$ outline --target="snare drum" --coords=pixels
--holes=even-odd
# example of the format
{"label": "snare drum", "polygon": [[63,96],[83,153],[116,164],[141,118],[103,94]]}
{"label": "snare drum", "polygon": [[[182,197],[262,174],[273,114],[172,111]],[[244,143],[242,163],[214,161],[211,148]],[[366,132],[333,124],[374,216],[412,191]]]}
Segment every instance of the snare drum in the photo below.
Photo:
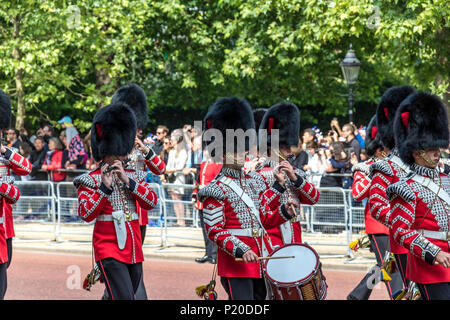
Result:
{"label": "snare drum", "polygon": [[294,258],[276,259],[266,259],[264,266],[264,274],[270,286],[269,291],[271,291],[274,300],[323,300],[326,298],[327,288],[326,280],[322,273],[321,266],[318,255],[314,249],[308,245],[304,244],[290,244],[275,249],[270,255],[270,257],[295,256]]}

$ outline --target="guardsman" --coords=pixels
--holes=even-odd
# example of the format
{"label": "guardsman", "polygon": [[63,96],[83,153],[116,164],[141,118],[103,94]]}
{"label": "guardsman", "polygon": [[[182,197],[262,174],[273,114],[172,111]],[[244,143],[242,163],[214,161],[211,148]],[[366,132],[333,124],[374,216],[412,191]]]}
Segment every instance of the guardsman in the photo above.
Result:
{"label": "guardsman", "polygon": [[[267,256],[272,249],[270,240],[264,228],[272,228],[293,218],[294,213],[291,206],[280,205],[279,199],[281,194],[285,191],[284,171],[289,169],[280,166],[280,172],[276,174],[276,182],[268,188],[263,178],[256,171],[246,173],[243,168],[248,151],[256,144],[256,135],[254,121],[250,105],[244,100],[233,97],[219,99],[212,105],[204,119],[204,128],[203,139],[209,147],[208,151],[216,162],[222,162],[223,166],[216,178],[198,193],[199,200],[203,202],[203,218],[209,238],[218,245],[217,262],[217,273],[221,278],[221,282],[230,299],[237,300],[264,300],[266,296],[266,289],[260,257]],[[251,134],[245,138],[242,132],[231,138],[237,129]],[[238,262],[236,258],[243,260]]]}
{"label": "guardsman", "polygon": [[[370,213],[367,200],[371,183],[369,176],[370,166],[374,163],[383,159],[385,155],[384,148],[381,143],[376,121],[376,116],[372,116],[366,131],[365,144],[366,153],[370,157],[367,161],[356,164],[352,168],[353,175],[352,196],[355,201],[361,202],[365,202],[365,232],[369,238],[371,250],[375,255],[377,263],[377,268],[368,272],[358,285],[353,289],[347,297],[348,300],[368,300],[372,291],[374,283],[372,279],[376,271],[380,272],[385,258],[386,254],[390,254],[389,239],[389,228],[373,218]],[[395,292],[402,289],[402,281],[399,271],[390,273],[391,281],[384,281],[391,300]]]}
{"label": "guardsman", "polygon": [[[3,146],[3,130],[9,127],[11,116],[11,105],[9,97],[4,92],[0,90],[0,126],[1,150],[0,163],[1,167],[0,174],[0,202],[1,206],[0,213],[0,300],[3,300],[7,289],[7,271],[10,261],[10,256],[12,253],[12,247],[8,245],[7,237],[12,235],[6,231],[11,232],[12,226],[12,205],[17,202],[20,196],[19,189],[13,185],[14,181],[14,178],[10,176],[10,169],[15,168],[17,164],[25,163],[21,161],[22,157],[11,149]],[[9,244],[12,239],[10,236]]]}
{"label": "guardsman", "polygon": [[[137,124],[137,132],[135,141],[135,145],[130,155],[130,160],[129,167],[135,170],[144,171],[148,168],[152,173],[159,176],[165,173],[165,163],[154,152],[150,144],[143,143],[140,137],[143,131],[147,127],[148,121],[148,110],[146,94],[142,88],[136,84],[129,84],[118,89],[114,95],[111,102],[112,104],[122,102],[127,104],[135,113]],[[144,242],[145,234],[145,229],[148,223],[148,212],[138,206],[138,211],[140,214],[140,223],[142,232],[142,239]]]}
{"label": "guardsman", "polygon": [[[255,169],[265,178],[267,184],[272,185],[275,181],[274,175],[277,171],[280,164],[290,169],[286,171],[287,175],[286,184],[287,190],[281,196],[281,203],[285,204],[290,200],[294,201],[300,208],[300,204],[313,205],[317,203],[319,199],[319,192],[312,184],[307,181],[306,173],[302,170],[295,168],[289,163],[288,159],[292,157],[291,147],[298,146],[300,127],[300,116],[297,106],[291,103],[285,102],[280,102],[267,110],[261,122],[259,129],[260,152],[265,149],[267,149],[267,154],[261,155],[267,159]],[[300,215],[296,215],[295,218],[279,226],[267,230],[274,246],[295,243],[302,243],[302,229],[300,221]],[[278,130],[278,145],[271,145],[273,130]],[[267,148],[265,146],[267,141]]]}
{"label": "guardsman", "polygon": [[[129,168],[138,171],[144,171],[148,168],[152,174],[159,176],[165,173],[165,164],[154,152],[150,145],[151,144],[144,144],[140,138],[144,129],[147,127],[148,121],[148,108],[146,95],[144,90],[136,84],[129,84],[118,89],[115,93],[111,101],[112,104],[119,103],[121,102],[127,104],[135,113],[137,124],[137,131],[135,141],[135,145],[131,152],[130,157]],[[148,223],[148,211],[140,207],[138,202],[136,204],[136,208],[139,216],[142,244],[145,240],[146,230]],[[146,300],[147,296],[143,280],[141,279],[138,291],[137,290],[136,298],[140,300]]]}
{"label": "guardsman", "polygon": [[446,107],[437,96],[422,92],[418,92],[404,100],[397,111],[394,123],[394,132],[397,142],[399,156],[411,169],[410,173],[398,182],[388,187],[386,193],[391,202],[391,213],[389,222],[392,227],[392,233],[396,242],[408,251],[408,267],[406,273],[406,278],[418,286],[422,299],[427,300],[450,300],[450,177],[439,171],[438,166],[440,158],[440,148],[449,148],[449,131]]}
{"label": "guardsman", "polygon": [[[382,160],[374,163],[370,166],[370,172],[369,177],[372,179],[369,191],[369,210],[372,216],[377,220],[390,228],[389,222],[390,208],[389,201],[386,196],[386,188],[390,185],[396,182],[402,177],[407,175],[409,168],[398,156],[393,131],[393,122],[395,113],[401,102],[416,90],[410,86],[398,86],[392,87],[385,92],[382,97],[376,111],[378,133],[385,150],[390,153]],[[402,277],[404,287],[408,288],[408,282],[406,278],[407,256],[407,250],[394,241],[391,229],[389,235],[391,252],[395,257],[397,268],[400,272]]]}
{"label": "guardsman", "polygon": [[[19,154],[18,150],[15,148],[4,146],[3,143],[0,147],[0,176],[5,177],[11,175],[11,171],[17,176],[22,176],[30,174],[32,170],[32,164],[26,158]],[[10,266],[12,259],[12,241],[15,235],[13,221],[12,207],[11,203],[5,201],[3,205],[4,215],[4,225],[8,250],[8,267]],[[5,103],[10,103],[7,95],[2,91],[0,91],[1,101]]]}
{"label": "guardsman", "polygon": [[135,114],[126,104],[118,103],[100,109],[94,117],[91,132],[91,140],[93,155],[96,161],[101,161],[99,167],[88,173],[79,176],[73,181],[78,191],[79,216],[86,222],[96,220],[93,233],[93,247],[95,260],[109,295],[113,300],[134,299],[142,274],[143,255],[139,219],[136,203],[145,210],[151,210],[157,204],[157,197],[155,193],[145,181],[147,172],[124,168],[127,159],[134,146],[137,128]]}

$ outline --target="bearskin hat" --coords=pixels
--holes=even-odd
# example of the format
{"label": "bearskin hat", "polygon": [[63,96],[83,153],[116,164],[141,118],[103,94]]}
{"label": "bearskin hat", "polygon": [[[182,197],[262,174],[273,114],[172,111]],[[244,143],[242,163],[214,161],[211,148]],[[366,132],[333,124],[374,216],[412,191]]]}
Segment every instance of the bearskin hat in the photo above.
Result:
{"label": "bearskin hat", "polygon": [[135,114],[127,104],[121,103],[114,104],[111,104],[98,110],[94,117],[91,130],[91,141],[93,156],[96,161],[102,161],[106,156],[117,155],[126,155],[130,153],[134,145],[137,127]]}
{"label": "bearskin hat", "polygon": [[[221,131],[223,141],[221,142],[223,147],[222,150],[224,156],[227,150],[227,129],[237,130],[241,129],[245,132],[250,130],[251,135],[244,138],[245,151],[249,151],[250,147],[256,145],[256,138],[255,124],[252,110],[250,105],[246,100],[235,97],[222,97],[215,101],[208,111],[203,120],[204,124],[203,125],[207,130],[214,129]],[[228,146],[228,149],[234,148],[234,151],[238,150],[238,146],[243,145],[237,141],[239,137],[237,135],[233,140],[233,146]],[[216,142],[214,134],[213,137],[203,138],[204,143],[204,147]],[[214,150],[211,151],[211,156],[215,156]],[[205,141],[209,139],[209,142]]]}
{"label": "bearskin hat", "polygon": [[413,151],[434,148],[448,148],[449,144],[449,131],[447,113],[446,107],[443,103],[437,96],[423,92],[417,92],[403,101],[398,109],[395,117],[393,126],[400,158],[406,163],[411,164],[415,163],[412,155]]}
{"label": "bearskin hat", "polygon": [[268,109],[269,108],[259,108],[254,110],[253,109],[253,113],[255,125],[255,129],[258,130],[260,126],[262,120],[264,116]]}
{"label": "bearskin hat", "polygon": [[300,116],[298,108],[295,104],[287,102],[280,102],[269,108],[262,120],[259,129],[263,129],[267,130],[267,143],[269,146],[271,139],[271,132],[274,128],[279,130],[279,145],[298,146],[300,126]]}
{"label": "bearskin hat", "polygon": [[405,85],[403,86],[398,86],[392,87],[385,91],[381,98],[376,111],[378,130],[381,140],[384,146],[389,149],[394,149],[395,145],[395,141],[393,133],[393,122],[395,115],[396,111],[403,100],[407,98],[411,94],[417,91],[411,86]]}
{"label": "bearskin hat", "polygon": [[369,122],[369,123],[366,130],[365,143],[365,149],[368,156],[371,157],[375,155],[376,151],[378,148],[382,148],[383,146],[381,142],[380,136],[378,133],[377,120],[376,115],[374,115]]}
{"label": "bearskin hat", "polygon": [[147,98],[145,92],[141,87],[136,84],[130,84],[122,87],[118,89],[112,97],[111,104],[115,104],[121,102],[127,104],[135,113],[137,124],[137,128],[143,130],[145,129],[148,123],[148,111]]}
{"label": "bearskin hat", "polygon": [[1,114],[0,121],[0,129],[5,129],[9,128],[11,119],[11,103],[9,97],[6,93],[1,90],[0,91],[0,116]]}

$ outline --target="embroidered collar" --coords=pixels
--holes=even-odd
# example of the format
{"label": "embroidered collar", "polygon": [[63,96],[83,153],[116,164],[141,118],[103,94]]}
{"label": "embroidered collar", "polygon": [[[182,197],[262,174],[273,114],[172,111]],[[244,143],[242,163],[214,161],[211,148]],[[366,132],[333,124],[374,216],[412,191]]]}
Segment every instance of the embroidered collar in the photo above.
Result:
{"label": "embroidered collar", "polygon": [[411,170],[418,174],[423,176],[428,177],[434,180],[439,178],[439,172],[437,168],[433,169],[418,165],[414,163],[411,167]]}
{"label": "embroidered collar", "polygon": [[234,169],[226,167],[222,167],[221,172],[223,174],[227,176],[233,177],[236,178],[240,178],[243,174],[241,170]]}

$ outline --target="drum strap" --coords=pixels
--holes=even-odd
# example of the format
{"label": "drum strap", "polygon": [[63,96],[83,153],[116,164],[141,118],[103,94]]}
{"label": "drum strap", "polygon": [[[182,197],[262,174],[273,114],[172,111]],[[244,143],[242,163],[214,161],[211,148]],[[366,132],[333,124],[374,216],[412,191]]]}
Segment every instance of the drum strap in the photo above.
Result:
{"label": "drum strap", "polygon": [[228,177],[222,176],[220,179],[220,181],[232,189],[236,194],[240,196],[243,201],[250,210],[250,211],[257,220],[260,226],[263,230],[261,238],[263,256],[268,256],[268,252],[265,246],[264,238],[264,234],[267,233],[260,219],[259,213],[254,204],[252,200],[247,193],[244,192],[241,187]]}

